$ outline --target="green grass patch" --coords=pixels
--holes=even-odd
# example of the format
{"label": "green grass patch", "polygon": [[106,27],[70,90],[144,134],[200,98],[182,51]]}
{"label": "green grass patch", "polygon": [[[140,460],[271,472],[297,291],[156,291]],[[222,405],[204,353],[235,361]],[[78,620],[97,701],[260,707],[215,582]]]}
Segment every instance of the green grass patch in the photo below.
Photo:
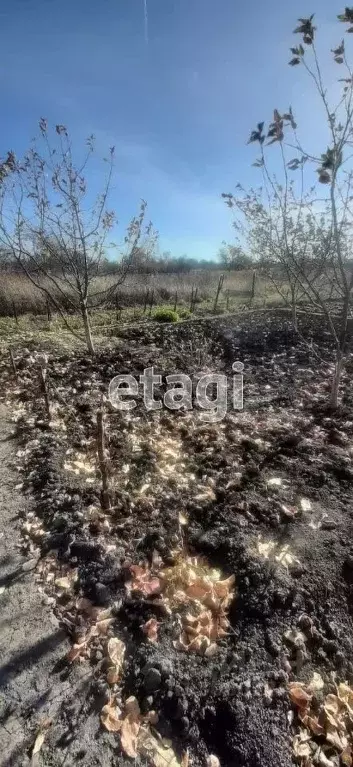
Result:
{"label": "green grass patch", "polygon": [[172,309],[168,307],[163,307],[156,310],[153,314],[153,319],[158,322],[164,322],[169,323],[178,322],[180,318],[178,313]]}

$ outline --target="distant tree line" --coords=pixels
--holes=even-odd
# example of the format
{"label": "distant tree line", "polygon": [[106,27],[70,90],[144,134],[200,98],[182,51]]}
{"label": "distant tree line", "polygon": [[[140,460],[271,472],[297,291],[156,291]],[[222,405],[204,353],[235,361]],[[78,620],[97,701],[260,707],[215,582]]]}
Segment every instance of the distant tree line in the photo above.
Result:
{"label": "distant tree line", "polygon": [[[149,274],[177,274],[188,273],[195,270],[215,270],[221,268],[229,270],[239,270],[252,268],[255,262],[253,258],[242,251],[239,247],[223,243],[215,259],[197,259],[186,255],[174,256],[168,251],[158,254],[149,252],[142,247],[137,249],[129,269],[130,273]],[[60,267],[61,259],[57,244],[51,243],[50,248],[46,242],[46,247],[38,250],[38,258],[46,269],[55,275]],[[11,252],[2,247],[0,251],[0,271],[13,272],[21,272],[22,268],[12,256]],[[112,258],[102,257],[98,272],[100,276],[118,274],[121,270],[121,260]]]}

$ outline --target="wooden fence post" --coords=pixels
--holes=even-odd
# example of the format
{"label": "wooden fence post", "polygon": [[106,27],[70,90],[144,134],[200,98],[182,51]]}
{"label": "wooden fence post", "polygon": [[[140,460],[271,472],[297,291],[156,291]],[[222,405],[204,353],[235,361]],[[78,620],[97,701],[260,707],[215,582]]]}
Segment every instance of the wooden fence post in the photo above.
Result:
{"label": "wooden fence post", "polygon": [[50,405],[50,400],[48,383],[47,372],[46,368],[40,365],[39,371],[39,375],[40,387],[43,395],[45,407],[46,415],[49,422],[51,420]]}
{"label": "wooden fence post", "polygon": [[13,348],[9,347],[9,351],[11,366],[14,377],[16,381],[17,383],[18,381],[18,374],[14,358],[12,349]]}
{"label": "wooden fence post", "polygon": [[219,278],[218,284],[217,287],[213,310],[215,312],[217,309],[218,302],[220,293],[222,289],[224,281],[224,276],[222,273]]}
{"label": "wooden fence post", "polygon": [[152,311],[154,303],[154,289],[152,289],[151,293],[149,309],[149,317],[151,317],[152,313]]}
{"label": "wooden fence post", "polygon": [[115,298],[116,320],[118,320],[120,319],[121,311],[119,303],[119,295],[120,294],[116,293]]}
{"label": "wooden fence post", "polygon": [[105,439],[105,425],[104,420],[103,403],[97,411],[96,417],[97,421],[97,449],[100,473],[101,475],[102,488],[101,493],[101,503],[103,511],[108,511],[111,507],[110,503],[109,482],[108,470],[106,454]]}
{"label": "wooden fence post", "polygon": [[173,309],[176,313],[177,309],[178,295],[177,291],[175,292],[174,305]]}
{"label": "wooden fence post", "polygon": [[256,270],[253,270],[252,283],[251,291],[250,304],[251,306],[253,299],[254,301],[256,286],[256,281],[257,277]]}
{"label": "wooden fence post", "polygon": [[195,311],[196,303],[198,295],[198,287],[197,285],[194,292],[193,303],[193,307],[192,311],[194,312]]}
{"label": "wooden fence post", "polygon": [[47,297],[46,303],[47,315],[48,323],[50,326],[52,319],[52,313],[50,303]]}
{"label": "wooden fence post", "polygon": [[13,298],[12,303],[13,314],[16,324],[17,326],[19,323],[18,315],[17,310],[16,304],[14,299]]}
{"label": "wooden fence post", "polygon": [[191,313],[193,310],[194,291],[194,286],[192,286],[192,289],[190,301],[190,305],[189,309]]}
{"label": "wooden fence post", "polygon": [[148,287],[145,293],[144,300],[143,314],[145,314],[147,309],[148,302],[150,290]]}

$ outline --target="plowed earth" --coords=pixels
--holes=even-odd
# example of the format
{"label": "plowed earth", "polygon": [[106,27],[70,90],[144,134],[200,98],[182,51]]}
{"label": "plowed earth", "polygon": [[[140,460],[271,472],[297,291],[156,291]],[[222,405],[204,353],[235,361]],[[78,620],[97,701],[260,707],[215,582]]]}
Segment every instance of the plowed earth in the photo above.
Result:
{"label": "plowed earth", "polygon": [[[287,693],[290,680],[309,681],[317,671],[330,692],[334,671],[338,680],[353,683],[353,426],[352,357],[348,361],[341,388],[341,405],[335,415],[326,409],[333,355],[329,336],[320,317],[303,321],[299,338],[280,315],[255,314],[246,317],[127,332],[118,345],[91,358],[74,353],[49,353],[48,371],[52,404],[52,422],[48,427],[39,390],[35,350],[16,349],[19,383],[14,389],[6,358],[2,362],[2,377],[7,401],[16,415],[20,449],[18,457],[24,491],[33,501],[34,512],[23,527],[23,550],[29,558],[40,554],[37,574],[38,586],[52,599],[53,609],[73,644],[78,644],[86,628],[82,599],[112,615],[106,634],[121,639],[127,649],[120,677],[112,686],[106,680],[105,655],[100,637],[94,637],[87,654],[71,663],[84,665],[91,679],[90,697],[79,714],[83,722],[92,704],[97,712],[97,740],[101,739],[101,765],[130,763],[116,733],[107,733],[99,722],[99,711],[113,696],[120,706],[130,696],[136,696],[143,714],[158,712],[157,732],[171,741],[178,760],[187,752],[192,766],[205,767],[208,754],[215,754],[223,767],[289,767],[293,762],[293,737],[299,728]],[[105,405],[112,507],[108,514],[100,511],[100,485],[95,446],[97,408],[114,374],[129,373],[138,377],[150,364],[163,376],[172,373],[224,372],[231,382],[233,361],[244,362],[244,410],[229,410],[222,422],[209,424],[200,420],[200,410],[146,412],[140,394],[136,408],[127,415]],[[131,588],[133,566],[138,565],[153,573],[174,565],[178,557],[194,557],[220,572],[222,579],[235,575],[234,597],[228,608],[229,625],[211,657],[177,648],[183,609],[167,611],[159,595]],[[59,731],[53,721],[39,755],[43,765],[62,764]],[[145,624],[154,617],[158,623],[157,642],[147,638]],[[91,766],[90,753],[81,750],[78,763]],[[71,577],[70,589],[56,584],[57,579]],[[137,764],[149,764],[147,756],[138,755]],[[337,751],[332,750],[332,764],[339,764]],[[67,660],[64,673],[70,678],[71,666]]]}

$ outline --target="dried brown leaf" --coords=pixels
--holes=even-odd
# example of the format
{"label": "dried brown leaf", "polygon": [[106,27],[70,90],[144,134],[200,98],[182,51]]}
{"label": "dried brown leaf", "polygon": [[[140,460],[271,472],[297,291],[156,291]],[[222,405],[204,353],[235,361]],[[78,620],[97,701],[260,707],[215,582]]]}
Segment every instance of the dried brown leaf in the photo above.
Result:
{"label": "dried brown leaf", "polygon": [[158,636],[158,628],[159,624],[157,620],[154,618],[150,618],[142,627],[143,633],[146,635],[151,642],[157,642]]}
{"label": "dried brown leaf", "polygon": [[80,657],[87,647],[86,642],[84,642],[80,644],[74,644],[72,648],[70,650],[67,656],[67,659],[70,663],[73,662]]}
{"label": "dried brown leaf", "polygon": [[312,678],[307,687],[310,692],[316,692],[321,691],[324,687],[324,682],[321,676],[321,675],[316,672],[314,672]]}
{"label": "dried brown leaf", "polygon": [[66,576],[55,579],[55,586],[60,589],[65,590],[69,590],[71,587],[71,583],[68,577]]}
{"label": "dried brown leaf", "polygon": [[328,694],[325,699],[324,704],[324,708],[325,712],[333,717],[337,717],[339,715],[340,707],[340,702],[337,696],[332,694]]}
{"label": "dried brown leaf", "polygon": [[189,598],[193,599],[200,600],[200,601],[204,599],[206,595],[210,594],[211,588],[208,584],[205,584],[202,580],[198,580],[191,584],[185,589],[185,593]]}
{"label": "dried brown leaf", "polygon": [[150,724],[154,726],[158,723],[159,719],[158,713],[156,711],[152,710],[153,711],[149,711],[146,716],[146,721]]}
{"label": "dried brown leaf", "polygon": [[348,745],[347,737],[341,732],[339,732],[337,728],[333,726],[329,723],[326,723],[326,740],[334,746],[340,751],[343,751]]}
{"label": "dried brown leaf", "polygon": [[113,685],[117,683],[119,681],[120,677],[120,673],[116,666],[113,666],[107,669],[107,681],[109,685]]}
{"label": "dried brown leaf", "polygon": [[294,682],[289,684],[289,695],[291,702],[299,708],[304,709],[308,707],[312,699],[312,695],[306,691],[305,687],[302,683]]}
{"label": "dried brown leaf", "polygon": [[133,565],[129,568],[133,578],[126,586],[132,591],[139,591],[147,596],[160,593],[161,587],[160,579],[152,575],[150,570],[147,566],[143,567],[137,565]]}
{"label": "dried brown leaf", "polygon": [[127,716],[122,720],[121,727],[121,745],[126,755],[132,758],[136,758],[138,754],[137,749],[138,736],[141,725],[139,721],[137,721],[131,716]]}
{"label": "dried brown leaf", "polygon": [[305,733],[303,730],[302,732],[294,736],[293,741],[293,751],[295,756],[302,759],[303,758],[311,756],[311,751],[309,743],[310,741],[310,734]]}
{"label": "dried brown leaf", "polygon": [[114,621],[114,619],[112,618],[106,618],[102,620],[99,620],[96,624],[95,628],[98,635],[106,635],[109,627]]}
{"label": "dried brown leaf", "polygon": [[217,756],[216,755],[210,754],[207,758],[206,763],[206,767],[220,767],[220,762]]}
{"label": "dried brown leaf", "polygon": [[124,659],[125,653],[125,646],[123,642],[115,637],[111,637],[108,642],[107,649],[109,658],[113,665],[117,667],[117,671],[122,667]]}
{"label": "dried brown leaf", "polygon": [[140,716],[140,709],[139,704],[135,696],[131,696],[126,700],[125,705],[125,714],[130,716],[137,721]]}
{"label": "dried brown leaf", "polygon": [[140,729],[140,723],[130,721],[127,717],[123,722],[121,732],[121,745],[126,755],[132,758],[136,758],[138,754],[137,752],[138,738],[139,733]]}
{"label": "dried brown leaf", "polygon": [[101,712],[101,721],[103,726],[110,732],[119,732],[122,727],[121,711],[114,703],[107,703],[103,708]]}
{"label": "dried brown leaf", "polygon": [[32,757],[36,755],[41,749],[45,739],[45,732],[41,730],[37,735],[34,744],[32,752]]}
{"label": "dried brown leaf", "polygon": [[235,576],[231,575],[230,577],[224,580],[216,581],[213,588],[217,596],[221,598],[228,596],[234,587],[235,583]]}
{"label": "dried brown leaf", "polygon": [[299,719],[314,735],[318,736],[323,735],[325,731],[323,726],[319,723],[318,718],[305,713],[301,714],[299,710]]}
{"label": "dried brown leaf", "polygon": [[179,762],[173,750],[169,741],[163,740],[159,737],[158,738],[146,730],[143,734],[143,738],[139,744],[141,752],[149,758],[150,762],[153,767],[187,767],[189,761]]}

